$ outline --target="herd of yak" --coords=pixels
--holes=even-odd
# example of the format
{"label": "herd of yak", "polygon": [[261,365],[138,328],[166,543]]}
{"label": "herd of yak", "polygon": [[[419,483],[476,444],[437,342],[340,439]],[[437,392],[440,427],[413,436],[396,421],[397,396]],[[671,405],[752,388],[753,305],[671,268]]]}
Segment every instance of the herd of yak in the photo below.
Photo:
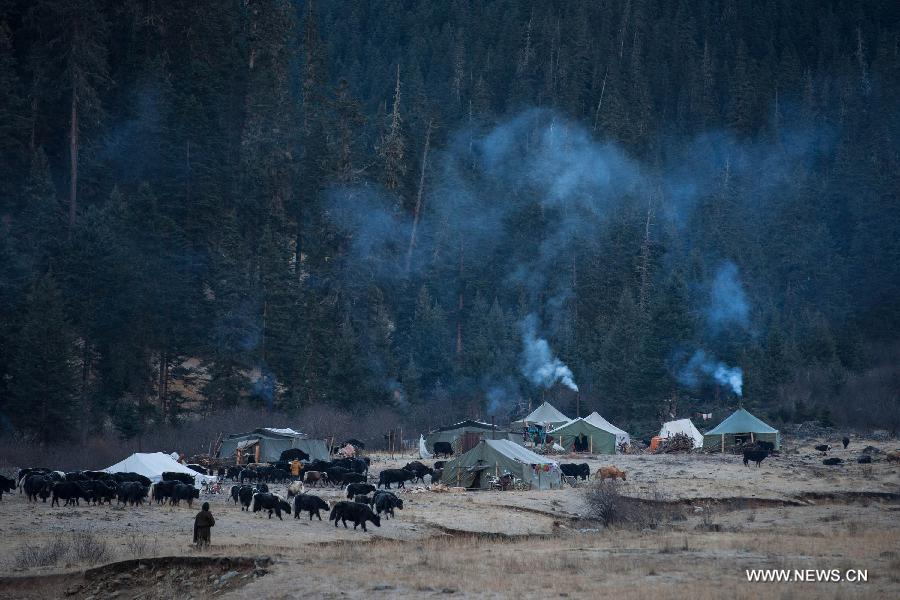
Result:
{"label": "herd of yak", "polygon": [[[380,527],[381,516],[394,517],[396,509],[403,510],[403,501],[390,491],[392,483],[404,488],[406,481],[422,481],[429,475],[435,482],[440,475],[441,461],[431,468],[417,461],[412,462],[400,469],[386,469],[380,472],[377,485],[368,483],[369,458],[349,458],[330,461],[317,460],[306,463],[301,478],[291,482],[288,463],[224,468],[217,471],[218,476],[240,483],[231,488],[231,499],[244,510],[255,512],[268,511],[269,518],[287,513],[299,518],[302,511],[308,512],[310,520],[315,516],[321,521],[321,510],[330,511],[330,518],[335,524],[353,522],[355,530],[360,525],[365,532],[367,521]],[[164,472],[160,481],[155,483],[143,475],[131,472],[110,473],[90,470],[66,472],[42,468],[28,468],[19,470],[15,479],[0,476],[0,501],[4,492],[11,492],[17,488],[32,502],[50,500],[51,506],[79,505],[81,500],[94,505],[110,504],[136,506],[145,502],[178,506],[184,500],[190,508],[200,494],[192,475],[179,472]],[[348,500],[336,502],[331,506],[320,497],[305,493],[307,484],[314,487],[327,485],[345,487]],[[269,491],[268,484],[287,483],[287,498]],[[188,465],[199,473],[208,474],[208,470],[198,465]]]}

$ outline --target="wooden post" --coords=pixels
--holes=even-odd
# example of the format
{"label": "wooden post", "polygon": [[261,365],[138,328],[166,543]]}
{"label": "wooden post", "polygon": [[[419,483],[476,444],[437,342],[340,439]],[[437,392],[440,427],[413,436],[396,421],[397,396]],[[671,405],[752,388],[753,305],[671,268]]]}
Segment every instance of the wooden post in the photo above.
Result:
{"label": "wooden post", "polygon": [[589,436],[589,454],[593,454],[592,447],[593,435]]}
{"label": "wooden post", "polygon": [[403,447],[402,427],[400,427],[399,430],[399,452],[401,456],[402,456],[404,448]]}
{"label": "wooden post", "polygon": [[725,451],[725,433],[721,434],[721,452],[724,453]]}
{"label": "wooden post", "polygon": [[752,432],[750,432],[751,443],[753,443],[755,442],[754,437],[754,433]]}

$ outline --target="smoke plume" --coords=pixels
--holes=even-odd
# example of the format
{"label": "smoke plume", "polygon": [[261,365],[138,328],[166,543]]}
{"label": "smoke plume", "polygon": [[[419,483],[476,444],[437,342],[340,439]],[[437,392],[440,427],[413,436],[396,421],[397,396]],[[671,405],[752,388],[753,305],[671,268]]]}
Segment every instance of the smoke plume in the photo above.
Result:
{"label": "smoke plume", "polygon": [[699,386],[701,378],[708,377],[729,388],[738,396],[742,396],[743,376],[741,367],[732,367],[723,362],[717,360],[702,350],[697,350],[679,374],[679,379],[684,385],[694,388]]}
{"label": "smoke plume", "polygon": [[548,389],[558,382],[577,392],[578,388],[574,381],[573,374],[567,365],[554,356],[546,340],[537,336],[536,332],[537,318],[534,314],[529,314],[522,323],[523,358],[521,367],[522,373],[531,383]]}

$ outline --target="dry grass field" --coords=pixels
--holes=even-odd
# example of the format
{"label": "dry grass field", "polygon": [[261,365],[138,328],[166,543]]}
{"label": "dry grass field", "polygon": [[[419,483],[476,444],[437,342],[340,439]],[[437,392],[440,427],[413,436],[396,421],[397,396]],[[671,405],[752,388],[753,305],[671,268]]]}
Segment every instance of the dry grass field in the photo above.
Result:
{"label": "dry grass field", "polygon": [[[849,449],[828,453],[846,459],[840,467],[824,467],[810,439],[749,469],[734,455],[614,456],[589,460],[592,469],[612,464],[628,472],[628,481],[614,484],[620,503],[634,519],[606,527],[590,518],[583,487],[546,491],[438,493],[412,487],[400,493],[405,509],[366,533],[292,515],[281,521],[243,512],[224,495],[206,497],[217,520],[211,548],[199,552],[190,545],[191,522],[197,509],[150,506],[126,508],[88,506],[55,508],[43,503],[29,504],[21,494],[6,494],[0,502],[0,523],[6,550],[0,558],[0,598],[173,598],[291,598],[296,597],[361,598],[383,593],[390,597],[464,596],[481,597],[590,597],[655,598],[760,597],[797,598],[900,597],[900,465],[877,459],[872,465],[856,465],[855,458],[865,444],[892,450],[895,444],[854,439]],[[749,583],[746,569],[863,569],[869,579],[863,583]],[[404,464],[410,457],[375,456],[372,472]],[[342,497],[340,489],[314,491],[332,502]]]}

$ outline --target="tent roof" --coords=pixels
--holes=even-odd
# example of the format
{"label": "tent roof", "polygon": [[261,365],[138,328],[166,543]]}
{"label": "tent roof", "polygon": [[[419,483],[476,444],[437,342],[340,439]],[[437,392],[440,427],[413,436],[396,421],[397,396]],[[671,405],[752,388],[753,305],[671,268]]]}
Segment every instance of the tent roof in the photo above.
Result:
{"label": "tent roof", "polygon": [[216,476],[207,476],[196,472],[179,463],[166,454],[161,452],[154,453],[136,453],[117,463],[103,470],[108,473],[125,472],[133,472],[143,475],[155,482],[161,481],[163,472],[171,472],[186,473],[195,477],[195,482],[199,483],[205,479],[212,481],[216,480]]}
{"label": "tent roof", "polygon": [[539,423],[564,423],[571,420],[554,407],[548,402],[543,402],[540,406],[527,416],[520,420],[524,422]]}
{"label": "tent roof", "polygon": [[251,437],[258,438],[261,436],[272,438],[305,438],[306,435],[290,428],[273,428],[265,427],[263,428],[257,428],[250,432],[229,434],[226,439],[231,439],[245,437]]}
{"label": "tent roof", "polygon": [[510,440],[486,440],[483,442],[492,449],[518,462],[525,464],[557,464],[555,461],[545,456],[537,454]]}
{"label": "tent roof", "polygon": [[741,407],[724,420],[716,427],[705,434],[708,435],[716,435],[738,433],[777,433],[777,430],[768,425]]}
{"label": "tent roof", "polygon": [[616,435],[613,431],[600,427],[585,418],[578,418],[572,420],[549,431],[550,434],[562,432],[574,426],[578,426],[582,425],[589,430],[598,430],[612,435]]}
{"label": "tent roof", "polygon": [[697,429],[689,418],[665,422],[659,433],[660,437],[665,438],[672,437],[676,434],[681,433],[686,434],[694,440],[694,447],[702,446],[703,442],[703,434]]}
{"label": "tent roof", "polygon": [[630,435],[628,433],[612,424],[595,411],[590,414],[589,416],[584,418],[585,421],[599,428],[612,433],[620,437],[625,437],[630,439]]}
{"label": "tent roof", "polygon": [[492,429],[491,425],[487,423],[475,420],[464,420],[454,424],[438,428],[433,431],[442,432],[463,428]]}

